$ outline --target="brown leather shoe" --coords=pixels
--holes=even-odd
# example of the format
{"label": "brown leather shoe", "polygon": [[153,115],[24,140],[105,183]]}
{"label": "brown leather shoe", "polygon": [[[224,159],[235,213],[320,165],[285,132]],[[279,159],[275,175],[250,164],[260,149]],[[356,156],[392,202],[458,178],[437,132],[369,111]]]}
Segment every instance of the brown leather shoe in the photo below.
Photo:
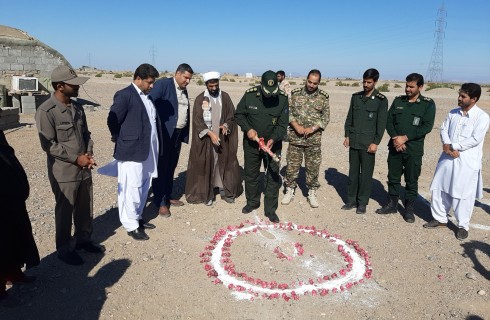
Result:
{"label": "brown leather shoe", "polygon": [[174,199],[171,199],[170,201],[170,205],[173,206],[177,207],[182,206],[185,204],[182,201]]}
{"label": "brown leather shoe", "polygon": [[168,206],[160,206],[158,213],[160,214],[158,215],[162,217],[169,218],[171,215],[171,213]]}

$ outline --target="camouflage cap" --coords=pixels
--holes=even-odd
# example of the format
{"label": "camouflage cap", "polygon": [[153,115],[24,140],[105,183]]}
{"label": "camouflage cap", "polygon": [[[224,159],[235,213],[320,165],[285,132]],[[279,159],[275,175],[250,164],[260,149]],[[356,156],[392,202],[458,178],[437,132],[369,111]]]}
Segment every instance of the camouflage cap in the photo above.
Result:
{"label": "camouflage cap", "polygon": [[268,70],[262,75],[261,82],[261,86],[263,91],[266,96],[275,95],[277,95],[279,91],[276,73],[274,71]]}

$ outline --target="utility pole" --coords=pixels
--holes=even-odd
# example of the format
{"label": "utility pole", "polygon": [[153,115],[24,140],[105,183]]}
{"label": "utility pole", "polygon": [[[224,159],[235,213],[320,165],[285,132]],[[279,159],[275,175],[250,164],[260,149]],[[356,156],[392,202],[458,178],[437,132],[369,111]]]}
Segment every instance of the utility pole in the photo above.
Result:
{"label": "utility pole", "polygon": [[426,77],[429,82],[443,82],[443,42],[445,34],[446,21],[447,13],[444,7],[444,4],[442,4],[438,11],[436,22],[436,26],[435,35],[436,39],[432,54],[428,68]]}
{"label": "utility pole", "polygon": [[154,46],[153,44],[150,50],[150,57],[151,63],[154,67],[155,66],[156,50],[155,44]]}

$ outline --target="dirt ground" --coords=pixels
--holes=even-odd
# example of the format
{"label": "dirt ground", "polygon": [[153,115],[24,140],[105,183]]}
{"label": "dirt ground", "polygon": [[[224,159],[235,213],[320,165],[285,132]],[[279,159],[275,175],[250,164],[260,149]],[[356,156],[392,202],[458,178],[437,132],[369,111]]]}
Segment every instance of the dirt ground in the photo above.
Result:
{"label": "dirt ground", "polygon": [[[341,293],[331,293],[325,296],[301,296],[299,300],[267,299],[244,300],[233,291],[209,278],[199,256],[219,229],[238,225],[246,220],[257,221],[263,218],[263,207],[247,215],[241,213],[246,197],[241,195],[233,205],[219,199],[211,206],[186,204],[178,208],[172,208],[172,217],[168,219],[158,217],[156,209],[149,203],[144,216],[158,227],[148,231],[151,240],[138,242],[128,236],[118,220],[116,179],[94,173],[94,240],[103,243],[107,249],[105,255],[81,253],[86,263],[79,267],[65,265],[56,258],[54,235],[54,200],[48,183],[45,154],[41,151],[33,115],[21,115],[21,127],[7,131],[7,139],[14,148],[29,177],[31,194],[27,204],[36,240],[42,258],[41,265],[27,272],[38,277],[33,285],[17,285],[8,289],[9,297],[0,307],[0,319],[313,319],[490,319],[490,139],[485,140],[483,166],[484,199],[477,200],[468,239],[460,241],[455,238],[455,227],[429,231],[421,226],[430,219],[429,188],[441,148],[438,129],[449,110],[457,106],[457,89],[434,89],[423,94],[436,100],[437,112],[434,130],[427,136],[422,174],[419,180],[419,198],[416,203],[417,217],[414,224],[405,223],[400,214],[381,216],[373,212],[386,200],[387,148],[386,133],[377,155],[372,198],[365,216],[340,210],[345,198],[348,169],[348,151],[342,146],[343,127],[351,94],[360,87],[337,87],[333,79],[321,88],[330,94],[331,119],[322,139],[321,187],[319,193],[320,208],[311,209],[307,203],[303,169],[300,175],[299,190],[293,202],[287,206],[279,205],[278,214],[282,222],[311,226],[357,241],[369,254],[373,272],[372,278]],[[308,238],[298,233],[274,230],[254,233],[236,239],[230,249],[237,269],[257,278],[290,282],[316,276],[318,269],[338,270],[342,262],[338,255],[336,246],[319,238]],[[101,103],[95,112],[86,112],[95,147],[95,155],[99,165],[109,162],[114,150],[105,121],[114,93],[130,83],[130,78],[115,79],[110,75],[92,77],[80,91],[80,98]],[[189,146],[184,144],[175,176],[174,196],[183,198]],[[246,89],[250,87],[248,80],[237,78],[235,82],[221,81],[221,89],[229,93],[236,105]],[[287,241],[301,241],[306,253],[299,259],[278,259],[272,250],[280,245],[287,254],[293,252]],[[490,96],[485,87],[479,106],[490,113]],[[189,87],[190,98],[196,97],[204,88],[193,81]],[[389,103],[398,95],[403,94],[403,87],[394,89],[394,82],[390,82]],[[243,167],[243,154],[239,146],[238,158]],[[280,166],[286,165],[284,157]]]}

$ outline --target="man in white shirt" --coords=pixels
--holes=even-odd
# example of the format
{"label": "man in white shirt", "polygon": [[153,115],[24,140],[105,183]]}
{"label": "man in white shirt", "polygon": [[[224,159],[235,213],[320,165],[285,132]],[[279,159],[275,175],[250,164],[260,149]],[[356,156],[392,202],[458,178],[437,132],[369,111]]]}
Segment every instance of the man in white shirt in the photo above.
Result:
{"label": "man in white shirt", "polygon": [[153,87],[155,80],[159,75],[158,71],[150,64],[142,64],[135,71],[132,84],[116,93],[108,118],[108,126],[115,144],[114,157],[117,161],[118,171],[118,204],[120,221],[131,237],[136,240],[148,240],[149,236],[145,233],[145,229],[152,229],[156,226],[141,219],[152,179],[157,177],[157,167],[159,151],[158,128],[158,116],[152,101],[148,94]]}
{"label": "man in white shirt", "polygon": [[490,116],[476,105],[481,95],[481,87],[474,83],[466,83],[461,86],[458,98],[458,108],[451,110],[441,127],[441,138],[443,146],[443,151],[438,162],[430,189],[432,193],[431,211],[434,220],[424,224],[424,228],[434,228],[446,226],[448,220],[447,215],[452,207],[458,223],[458,229],[456,236],[460,241],[468,238],[469,222],[473,211],[475,199],[482,197],[483,182],[481,173],[483,148],[485,135],[489,128]]}

